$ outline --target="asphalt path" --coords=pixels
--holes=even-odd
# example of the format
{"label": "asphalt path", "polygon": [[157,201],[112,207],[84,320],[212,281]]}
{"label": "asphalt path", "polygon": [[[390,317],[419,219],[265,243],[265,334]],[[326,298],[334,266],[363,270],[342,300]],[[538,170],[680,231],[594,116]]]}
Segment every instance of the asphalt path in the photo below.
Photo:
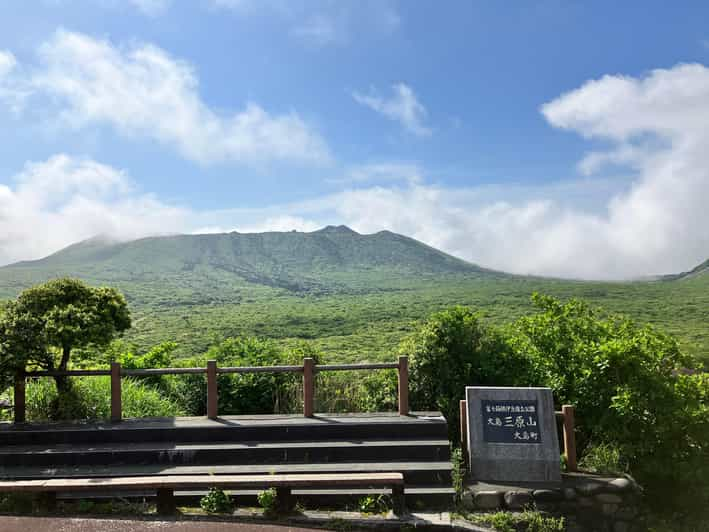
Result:
{"label": "asphalt path", "polygon": [[250,523],[240,523],[224,521],[184,520],[145,520],[106,518],[40,517],[0,516],[0,532],[160,532],[164,531],[177,532],[244,532],[248,531],[261,532],[305,532],[317,529]]}

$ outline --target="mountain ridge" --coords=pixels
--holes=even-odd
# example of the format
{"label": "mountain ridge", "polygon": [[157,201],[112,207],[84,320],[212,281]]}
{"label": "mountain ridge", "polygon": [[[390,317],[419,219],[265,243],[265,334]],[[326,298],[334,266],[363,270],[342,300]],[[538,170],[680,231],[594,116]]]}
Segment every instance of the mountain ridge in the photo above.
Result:
{"label": "mountain ridge", "polygon": [[508,274],[486,269],[443,252],[409,237],[388,231],[362,235],[346,226],[327,226],[312,232],[289,232],[187,234],[150,236],[128,241],[118,241],[99,235],[71,245],[40,259],[14,263],[0,268],[0,297],[12,294],[29,283],[41,282],[56,276],[74,276],[100,283],[146,281],[169,277],[176,281],[192,272],[196,275],[217,276],[226,281],[224,274],[238,284],[247,282],[299,292],[359,291],[368,284],[375,288],[398,276],[473,275],[504,276]]}

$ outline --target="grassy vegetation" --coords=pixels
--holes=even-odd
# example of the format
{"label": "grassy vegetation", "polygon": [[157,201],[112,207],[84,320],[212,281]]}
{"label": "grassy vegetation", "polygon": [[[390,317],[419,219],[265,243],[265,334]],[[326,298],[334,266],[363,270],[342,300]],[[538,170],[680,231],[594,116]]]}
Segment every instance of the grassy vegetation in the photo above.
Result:
{"label": "grassy vegetation", "polygon": [[612,311],[625,313],[639,321],[655,324],[678,337],[685,350],[709,362],[709,274],[700,272],[685,278],[661,281],[622,283],[565,281],[514,276],[488,271],[444,254],[411,239],[387,232],[361,236],[345,228],[329,228],[315,233],[280,233],[185,236],[152,238],[116,245],[96,239],[72,247],[40,261],[0,268],[0,299],[14,297],[24,288],[53,277],[68,275],[80,277],[90,283],[114,286],[126,294],[133,316],[133,327],[125,337],[141,351],[168,339],[178,343],[178,356],[198,355],[224,338],[241,335],[271,338],[286,346],[305,339],[323,352],[326,360],[389,360],[399,341],[431,313],[458,304],[481,310],[491,324],[507,323],[531,310],[530,295],[536,291],[565,299],[577,296]]}

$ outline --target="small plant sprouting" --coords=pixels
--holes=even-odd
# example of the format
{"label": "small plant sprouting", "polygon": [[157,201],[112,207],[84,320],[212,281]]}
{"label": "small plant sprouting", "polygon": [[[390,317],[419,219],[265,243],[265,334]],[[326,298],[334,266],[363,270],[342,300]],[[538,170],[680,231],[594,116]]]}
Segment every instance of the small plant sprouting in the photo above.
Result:
{"label": "small plant sprouting", "polygon": [[278,501],[277,492],[275,488],[269,488],[269,489],[262,491],[257,495],[257,499],[259,504],[264,510],[265,514],[276,514],[278,506]]}
{"label": "small plant sprouting", "polygon": [[358,503],[359,510],[363,513],[383,513],[388,512],[391,508],[391,501],[389,496],[385,494],[381,494],[377,496],[369,495],[361,498]]}
{"label": "small plant sprouting", "polygon": [[234,503],[231,497],[219,488],[213,487],[209,491],[200,501],[200,507],[205,511],[209,513],[230,513],[233,509]]}
{"label": "small plant sprouting", "polygon": [[452,478],[452,484],[455,491],[456,502],[460,502],[463,496],[465,476],[466,473],[462,450],[459,448],[454,448],[451,453],[452,470],[451,474]]}

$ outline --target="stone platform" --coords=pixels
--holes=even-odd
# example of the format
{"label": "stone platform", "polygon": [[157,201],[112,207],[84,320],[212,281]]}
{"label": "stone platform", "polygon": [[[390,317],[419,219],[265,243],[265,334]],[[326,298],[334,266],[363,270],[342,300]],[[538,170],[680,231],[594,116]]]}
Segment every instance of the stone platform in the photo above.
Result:
{"label": "stone platform", "polygon": [[561,487],[557,484],[531,483],[497,484],[475,482],[467,483],[462,502],[464,506],[471,511],[501,510],[520,511],[532,507],[542,510],[565,515],[582,527],[617,532],[628,532],[632,530],[643,530],[642,525],[643,521],[640,511],[642,490],[630,476],[616,478],[580,473],[563,473]]}
{"label": "stone platform", "polygon": [[[446,420],[437,412],[415,412],[407,416],[389,413],[332,415],[318,414],[309,419],[299,415],[268,415],[224,416],[214,420],[203,418],[176,418],[125,420],[117,423],[0,424],[0,477],[6,480],[62,477],[91,477],[199,474],[338,473],[402,472],[406,484],[407,502],[445,506],[452,502],[454,494],[451,485],[451,463]],[[361,496],[372,491],[298,490],[293,492],[300,500],[323,506],[353,503]],[[202,494],[194,492],[177,492],[178,496],[195,499]],[[255,501],[255,491],[235,494]],[[96,497],[117,495],[97,492]]]}

